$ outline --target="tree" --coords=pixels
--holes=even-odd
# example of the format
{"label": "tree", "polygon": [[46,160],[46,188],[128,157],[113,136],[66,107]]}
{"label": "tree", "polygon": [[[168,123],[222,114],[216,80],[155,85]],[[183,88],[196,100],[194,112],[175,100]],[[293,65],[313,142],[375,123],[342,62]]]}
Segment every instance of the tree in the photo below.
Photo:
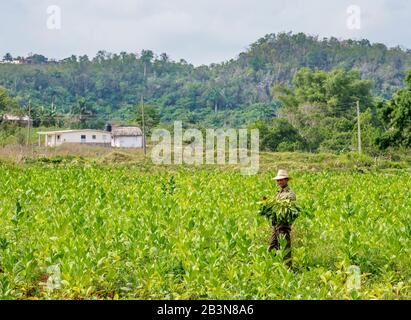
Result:
{"label": "tree", "polygon": [[11,54],[10,53],[6,53],[6,54],[3,58],[4,61],[13,61],[13,58]]}
{"label": "tree", "polygon": [[33,108],[31,111],[31,116],[33,120],[33,125],[36,126],[47,126],[45,127],[55,126],[57,123],[57,113],[55,107],[49,108],[43,107],[45,106],[39,106],[41,107]]}
{"label": "tree", "polygon": [[295,127],[303,138],[309,151],[315,151],[319,149],[337,152],[348,151],[351,147],[351,133],[355,125],[356,117],[355,107],[357,99],[363,108],[375,109],[371,88],[371,81],[361,80],[358,71],[351,71],[347,72],[339,69],[328,72],[303,68],[296,73],[292,81],[293,87],[277,85],[273,87],[274,96],[283,104],[278,111],[279,117],[285,119]]}
{"label": "tree", "polygon": [[[362,150],[368,154],[373,155],[378,155],[378,147],[376,143],[377,139],[381,134],[381,127],[379,122],[375,113],[372,109],[368,108],[368,109],[361,113],[360,120],[361,118],[361,134]],[[352,131],[352,145],[353,149],[357,150],[358,146],[358,133],[357,128],[355,125]]]}
{"label": "tree", "polygon": [[[163,54],[156,58],[152,51],[147,50],[138,55],[124,52],[115,55],[105,51],[99,51],[94,59],[85,56],[71,57],[57,64],[39,64],[34,67],[22,65],[0,64],[0,86],[6,87],[13,95],[31,98],[33,106],[49,106],[54,96],[59,102],[59,112],[70,113],[70,106],[77,104],[78,97],[85,97],[90,105],[94,106],[96,114],[115,116],[127,121],[134,121],[135,110],[127,116],[121,112],[123,106],[135,106],[143,95],[146,103],[156,106],[160,112],[162,122],[171,122],[177,116],[182,118],[191,111],[190,120],[205,125],[219,126],[228,123],[242,126],[259,120],[268,120],[273,117],[257,105],[277,103],[280,95],[283,115],[309,141],[313,152],[326,139],[338,130],[338,118],[345,117],[352,126],[344,130],[351,133],[356,116],[355,103],[357,96],[360,100],[362,112],[373,105],[369,94],[369,83],[361,79],[372,79],[375,84],[374,93],[386,99],[391,99],[392,94],[401,88],[404,77],[411,66],[411,50],[389,49],[382,45],[352,40],[320,39],[302,34],[281,33],[268,35],[253,44],[236,58],[225,62],[196,67],[178,58],[174,61]],[[272,85],[282,83],[285,91],[273,98]],[[349,72],[328,72],[334,68],[346,70],[360,69],[361,77]],[[309,65],[313,70],[300,72],[295,86],[292,79],[298,70]],[[146,77],[142,74],[146,63]],[[297,85],[302,91],[297,95]],[[348,138],[348,148],[352,142]],[[27,58],[26,63],[34,62]]]}
{"label": "tree", "polygon": [[[150,105],[144,105],[144,124],[146,132],[146,133],[151,132],[151,130],[157,126],[160,122],[160,118],[158,110],[154,106]],[[142,112],[142,105],[137,105],[139,106],[135,107],[136,111],[136,115],[135,119],[137,122],[141,127],[141,129],[143,129]]]}
{"label": "tree", "polygon": [[[9,111],[13,112],[14,111],[18,111],[18,104],[16,99],[11,97],[6,89],[2,87],[0,87],[0,115],[1,116],[5,113]],[[0,116],[0,120],[1,120],[1,118]]]}
{"label": "tree", "polygon": [[32,61],[33,64],[42,64],[47,63],[48,59],[48,58],[43,55],[39,54],[34,54],[27,58],[27,59]]}
{"label": "tree", "polygon": [[0,87],[0,145],[3,146],[3,143],[7,138],[16,134],[18,130],[17,124],[7,121],[2,121],[4,113],[8,112],[12,112],[17,114],[21,114],[21,111],[19,110],[17,100],[14,98],[10,97],[6,89]]}
{"label": "tree", "polygon": [[110,59],[111,58],[111,54],[104,50],[99,50],[96,55],[93,59],[93,62],[100,63],[104,62],[105,61]]}
{"label": "tree", "polygon": [[159,59],[163,62],[169,62],[170,59],[168,55],[166,54],[168,53],[162,53],[161,55],[160,53],[160,58],[162,59]]}
{"label": "tree", "polygon": [[260,121],[258,121],[249,127],[252,129],[258,129],[260,137],[260,149],[268,151],[292,151],[301,150],[304,148],[305,142],[299,133],[297,129],[284,119],[280,119],[276,118],[271,123],[267,123]]}
{"label": "tree", "polygon": [[292,81],[293,89],[278,85],[273,87],[273,96],[277,96],[280,101],[287,107],[298,108],[301,104],[308,103],[313,103],[323,105],[328,114],[332,116],[351,116],[352,119],[355,116],[354,107],[357,100],[364,106],[369,106],[372,102],[372,93],[371,95],[372,82],[368,80],[361,80],[359,71],[353,70],[348,72],[338,69],[328,72],[303,68],[296,73]]}
{"label": "tree", "polygon": [[385,125],[386,130],[377,140],[378,145],[383,149],[393,146],[394,147],[411,147],[411,70],[410,70],[405,80],[406,84],[405,88],[400,90],[395,93],[392,99],[387,102],[378,104],[379,108],[380,117]]}
{"label": "tree", "polygon": [[152,61],[154,57],[154,55],[153,51],[149,50],[142,50],[140,60],[141,58],[142,63],[148,65],[146,66],[151,65]]}
{"label": "tree", "polygon": [[82,63],[86,63],[90,62],[89,57],[87,55],[83,55],[79,57],[79,62]]}
{"label": "tree", "polygon": [[73,107],[71,111],[71,115],[74,120],[74,126],[77,127],[81,128],[85,128],[89,127],[91,121],[90,121],[94,114],[94,112],[93,108],[86,98],[82,97],[78,99],[77,104]]}

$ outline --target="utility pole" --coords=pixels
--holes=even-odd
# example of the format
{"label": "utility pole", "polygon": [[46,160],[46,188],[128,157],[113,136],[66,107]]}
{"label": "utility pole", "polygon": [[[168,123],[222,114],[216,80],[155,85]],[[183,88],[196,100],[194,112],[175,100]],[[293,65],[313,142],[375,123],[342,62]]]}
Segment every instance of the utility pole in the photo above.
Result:
{"label": "utility pole", "polygon": [[30,135],[30,129],[31,113],[31,100],[29,100],[28,108],[28,112],[27,129],[27,138],[26,143],[27,147],[29,145]]}
{"label": "utility pole", "polygon": [[51,110],[54,115],[55,109],[55,97],[54,94],[52,98],[51,109]]}
{"label": "utility pole", "polygon": [[54,126],[58,125],[57,124],[56,118],[55,105],[55,97],[54,94],[52,98],[51,109],[51,116],[50,121],[54,122],[51,124]]}
{"label": "utility pole", "polygon": [[146,65],[144,62],[144,74],[143,81],[144,87],[143,94],[141,98],[141,102],[142,120],[143,138],[144,154],[146,157],[146,136],[145,125],[144,106],[144,95],[146,87],[146,82],[145,84],[146,76]]}
{"label": "utility pole", "polygon": [[360,105],[358,100],[357,103],[357,114],[358,132],[358,151],[360,155],[362,153],[361,138],[361,132],[360,115]]}
{"label": "utility pole", "polygon": [[145,128],[145,124],[144,107],[144,99],[142,95],[141,100],[142,117],[143,136],[143,141],[144,151],[144,155],[146,155],[146,141]]}

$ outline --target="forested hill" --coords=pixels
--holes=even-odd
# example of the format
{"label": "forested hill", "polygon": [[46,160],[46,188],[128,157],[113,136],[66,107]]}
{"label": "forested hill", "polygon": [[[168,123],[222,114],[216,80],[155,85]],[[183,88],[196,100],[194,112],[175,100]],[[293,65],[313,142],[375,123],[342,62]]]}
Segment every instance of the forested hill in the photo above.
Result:
{"label": "forested hill", "polygon": [[[7,88],[12,95],[21,97],[23,105],[30,99],[35,108],[42,107],[49,108],[53,100],[58,112],[68,113],[82,100],[97,114],[104,118],[112,118],[133,119],[135,112],[135,108],[144,92],[146,102],[159,109],[163,122],[179,119],[194,123],[202,122],[217,125],[229,122],[234,125],[261,117],[273,110],[272,85],[276,83],[289,83],[297,70],[303,67],[317,68],[323,70],[338,68],[349,70],[355,68],[359,70],[363,78],[373,80],[374,84],[374,94],[388,98],[396,90],[403,86],[403,80],[407,72],[411,67],[411,50],[404,50],[398,47],[389,49],[384,44],[372,44],[366,40],[357,41],[349,40],[340,41],[334,38],[321,39],[303,34],[269,34],[251,45],[247,51],[225,63],[196,67],[183,60],[177,62],[170,60],[167,54],[155,55],[152,51],[146,50],[137,55],[129,53],[111,54],[101,50],[94,58],[73,56],[57,63],[27,64],[0,64],[0,86]],[[143,77],[145,66],[147,76]]]}

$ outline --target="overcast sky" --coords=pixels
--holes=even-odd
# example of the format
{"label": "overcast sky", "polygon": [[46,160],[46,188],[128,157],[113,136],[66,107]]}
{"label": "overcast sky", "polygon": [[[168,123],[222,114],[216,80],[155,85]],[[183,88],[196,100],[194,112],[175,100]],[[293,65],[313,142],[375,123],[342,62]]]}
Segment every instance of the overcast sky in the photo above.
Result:
{"label": "overcast sky", "polygon": [[[26,55],[31,52],[43,54],[50,58],[62,59],[73,54],[79,55],[87,54],[92,58],[99,49],[114,52],[138,52],[142,49],[150,49],[157,53],[167,52],[173,60],[185,59],[190,63],[197,65],[224,61],[235,57],[252,43],[266,34],[285,31],[302,32],[323,37],[352,38],[357,39],[366,38],[373,42],[381,42],[391,46],[399,45],[411,49],[411,1],[406,0],[272,0],[81,0],[13,0],[0,2],[0,53],[2,57],[7,51],[15,55]],[[351,5],[357,5],[361,10],[361,26],[360,30],[347,28],[347,8]],[[61,7],[61,30],[51,30],[47,28],[47,21],[51,22],[47,9],[51,4]]]}

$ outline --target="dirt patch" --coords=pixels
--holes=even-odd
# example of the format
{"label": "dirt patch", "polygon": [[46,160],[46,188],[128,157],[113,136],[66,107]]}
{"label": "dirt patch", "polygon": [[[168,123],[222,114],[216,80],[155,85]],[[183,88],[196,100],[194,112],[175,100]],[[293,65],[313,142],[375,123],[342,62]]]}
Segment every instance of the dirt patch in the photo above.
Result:
{"label": "dirt patch", "polygon": [[131,155],[118,151],[113,151],[106,155],[102,158],[104,164],[105,163],[124,163],[131,162],[133,161],[133,157]]}

